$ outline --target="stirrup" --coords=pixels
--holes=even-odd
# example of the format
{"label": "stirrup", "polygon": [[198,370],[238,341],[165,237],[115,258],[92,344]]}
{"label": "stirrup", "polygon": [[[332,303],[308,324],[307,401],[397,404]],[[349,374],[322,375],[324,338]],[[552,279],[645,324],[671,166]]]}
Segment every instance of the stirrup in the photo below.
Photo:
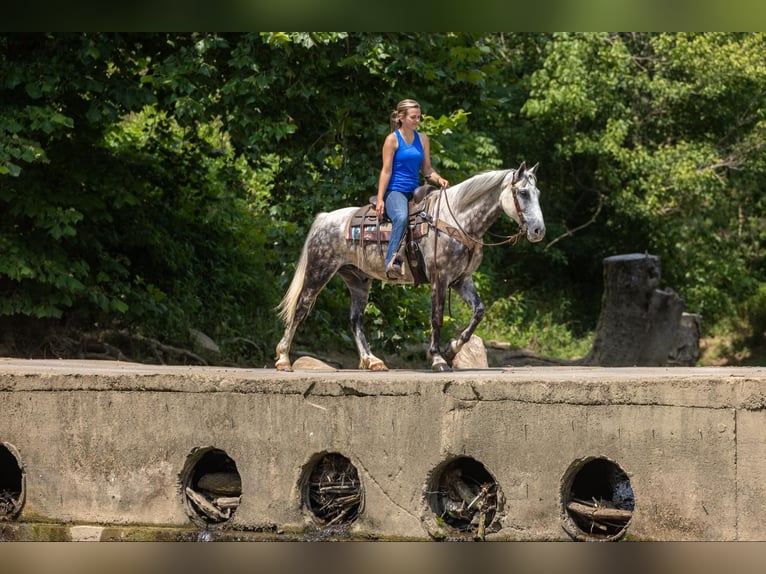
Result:
{"label": "stirrup", "polygon": [[389,263],[386,269],[386,273],[387,277],[392,279],[400,277],[404,275],[404,268],[401,262],[397,259],[393,258]]}

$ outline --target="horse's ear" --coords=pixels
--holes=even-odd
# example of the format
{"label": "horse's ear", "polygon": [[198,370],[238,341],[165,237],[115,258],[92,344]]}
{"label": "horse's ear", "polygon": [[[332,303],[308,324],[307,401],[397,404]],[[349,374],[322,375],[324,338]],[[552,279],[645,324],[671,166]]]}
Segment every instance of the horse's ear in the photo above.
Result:
{"label": "horse's ear", "polygon": [[514,184],[522,179],[526,170],[526,164],[523,160],[522,162],[518,169],[514,172],[513,181]]}
{"label": "horse's ear", "polygon": [[537,169],[539,166],[539,162],[538,162],[529,170],[532,175],[534,175],[535,174]]}

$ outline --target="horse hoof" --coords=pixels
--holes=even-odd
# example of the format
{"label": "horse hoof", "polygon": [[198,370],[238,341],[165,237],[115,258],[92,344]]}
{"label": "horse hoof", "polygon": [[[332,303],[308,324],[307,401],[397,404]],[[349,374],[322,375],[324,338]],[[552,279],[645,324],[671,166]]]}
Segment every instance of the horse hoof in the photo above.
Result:
{"label": "horse hoof", "polygon": [[288,360],[287,362],[283,361],[276,361],[275,366],[276,370],[286,372],[292,372],[293,370],[291,363]]}
{"label": "horse hoof", "polygon": [[388,371],[388,368],[383,361],[377,358],[373,358],[366,361],[360,361],[360,369],[366,369],[372,371]]}
{"label": "horse hoof", "polygon": [[452,370],[450,366],[446,363],[439,363],[432,365],[432,371],[435,372],[451,372]]}
{"label": "horse hoof", "polygon": [[386,371],[390,370],[388,368],[383,361],[373,362],[369,367],[369,370],[374,371]]}

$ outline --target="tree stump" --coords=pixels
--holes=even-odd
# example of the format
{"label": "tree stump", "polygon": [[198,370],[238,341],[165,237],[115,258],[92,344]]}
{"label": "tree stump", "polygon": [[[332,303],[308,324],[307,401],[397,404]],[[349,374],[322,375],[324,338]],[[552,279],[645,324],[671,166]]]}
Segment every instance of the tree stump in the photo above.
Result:
{"label": "tree stump", "polygon": [[675,349],[676,337],[684,307],[684,301],[671,289],[657,290],[660,279],[660,257],[647,254],[627,254],[604,258],[604,280],[605,288],[602,300],[602,307],[592,347],[589,353],[583,360],[583,364],[615,367],[624,366],[660,366],[665,365],[671,352]]}

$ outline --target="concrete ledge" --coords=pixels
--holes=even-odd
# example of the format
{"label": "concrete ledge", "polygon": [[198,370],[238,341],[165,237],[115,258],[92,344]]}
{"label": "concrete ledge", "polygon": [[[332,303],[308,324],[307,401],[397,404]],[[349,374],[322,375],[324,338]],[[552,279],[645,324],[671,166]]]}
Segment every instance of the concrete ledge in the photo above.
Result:
{"label": "concrete ledge", "polygon": [[[150,366],[125,363],[73,361],[27,361],[0,359],[0,450],[7,453],[0,471],[0,491],[15,471],[23,475],[22,509],[6,519],[18,531],[33,532],[33,523],[84,526],[66,539],[102,539],[105,532],[136,527],[282,533],[315,532],[321,525],[307,500],[308,477],[319,456],[338,452],[355,467],[364,501],[356,517],[344,530],[353,537],[430,539],[462,535],[435,515],[432,489],[440,487],[440,474],[463,460],[484,469],[497,487],[497,506],[484,533],[489,540],[552,540],[587,539],[590,535],[565,507],[571,494],[585,482],[603,480],[599,472],[621,471],[635,498],[630,519],[619,531],[601,539],[682,540],[765,540],[766,530],[759,512],[766,504],[766,434],[766,368],[549,368],[487,369],[438,374],[416,371],[363,372],[357,371],[280,373],[272,370]],[[209,525],[196,514],[183,489],[194,466],[209,452],[225,453],[241,478],[241,499],[229,518]]]}

